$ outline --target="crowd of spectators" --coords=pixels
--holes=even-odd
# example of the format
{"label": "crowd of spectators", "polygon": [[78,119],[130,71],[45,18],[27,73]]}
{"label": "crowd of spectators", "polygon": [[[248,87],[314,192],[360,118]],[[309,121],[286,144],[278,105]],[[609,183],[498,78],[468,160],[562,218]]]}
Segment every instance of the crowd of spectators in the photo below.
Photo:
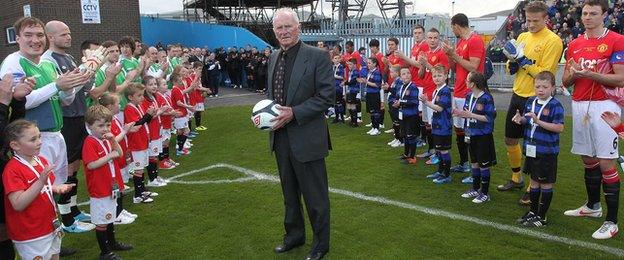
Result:
{"label": "crowd of spectators", "polygon": [[[225,48],[221,47],[212,50],[207,47],[201,48],[184,47],[182,50],[181,62],[188,61],[192,63],[196,61],[200,61],[204,64],[202,72],[202,80],[205,86],[211,86],[213,92],[211,96],[218,96],[218,88],[223,87],[244,88],[254,92],[263,93],[266,91],[267,68],[268,58],[273,50],[268,46],[261,50],[254,46],[248,45],[240,48],[234,47]],[[160,49],[165,47],[160,43],[155,46]]]}
{"label": "crowd of spectators", "polygon": [[[549,19],[547,23],[547,27],[558,35],[562,39],[565,49],[570,42],[585,31],[581,22],[581,17],[583,0],[555,0],[550,2],[550,7],[548,11]],[[488,57],[494,62],[505,62],[506,58],[502,52],[502,48],[506,42],[512,39],[516,39],[520,33],[528,31],[524,11],[524,5],[527,1],[522,1],[519,6],[520,11],[518,15],[510,14],[506,22],[507,37],[503,39],[499,38],[493,39],[488,48]],[[611,0],[607,17],[605,19],[605,26],[609,29],[620,34],[624,33],[624,26],[621,21],[624,17],[624,7],[623,0]]]}
{"label": "crowd of spectators", "polygon": [[[581,22],[581,16],[583,0],[554,0],[548,11],[549,19],[548,28],[557,34],[564,41],[564,49],[570,41],[585,32]],[[611,30],[618,33],[624,33],[624,28],[622,25],[622,19],[624,15],[622,0],[611,0],[610,7],[605,22],[606,27]],[[506,26],[508,33],[507,39],[515,39],[521,33],[527,31],[526,23],[522,3],[520,7],[521,12],[517,16],[511,15],[508,17]]]}

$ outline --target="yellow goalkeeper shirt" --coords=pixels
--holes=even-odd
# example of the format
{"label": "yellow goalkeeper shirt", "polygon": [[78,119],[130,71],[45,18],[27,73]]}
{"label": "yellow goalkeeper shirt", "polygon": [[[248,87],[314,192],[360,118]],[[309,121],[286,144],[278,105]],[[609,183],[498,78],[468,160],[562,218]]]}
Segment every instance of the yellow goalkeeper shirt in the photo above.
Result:
{"label": "yellow goalkeeper shirt", "polygon": [[[534,83],[534,76],[543,71],[549,71],[556,75],[558,65],[563,49],[563,44],[561,38],[546,27],[536,33],[526,32],[520,34],[517,39],[517,43],[525,43],[524,54],[533,64],[519,69],[516,75],[513,86],[513,92],[518,95],[524,97],[535,96]],[[508,61],[507,66],[510,65]]]}

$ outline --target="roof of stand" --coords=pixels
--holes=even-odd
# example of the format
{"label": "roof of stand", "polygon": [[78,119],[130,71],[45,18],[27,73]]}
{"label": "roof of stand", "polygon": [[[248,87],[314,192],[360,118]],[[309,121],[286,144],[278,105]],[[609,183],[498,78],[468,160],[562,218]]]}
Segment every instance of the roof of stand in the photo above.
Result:
{"label": "roof of stand", "polygon": [[212,6],[213,7],[217,6],[222,7],[238,7],[241,1],[245,7],[277,7],[278,2],[285,7],[296,7],[310,4],[310,0],[248,0],[244,1],[236,0],[193,0],[187,2],[185,8],[202,8],[206,6],[206,1],[208,6]]}

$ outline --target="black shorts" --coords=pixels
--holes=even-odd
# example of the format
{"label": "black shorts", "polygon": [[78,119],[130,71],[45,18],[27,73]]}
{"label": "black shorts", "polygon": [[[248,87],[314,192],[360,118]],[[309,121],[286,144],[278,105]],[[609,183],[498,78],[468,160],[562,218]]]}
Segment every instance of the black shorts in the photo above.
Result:
{"label": "black shorts", "polygon": [[401,133],[405,136],[411,135],[412,136],[417,136],[419,133],[418,121],[418,117],[416,115],[408,116],[403,115],[403,119],[400,122]]}
{"label": "black shorts", "polygon": [[71,163],[81,159],[82,149],[83,143],[88,134],[85,127],[84,117],[63,117],[63,128],[61,129],[61,133],[64,137],[67,148],[67,155],[68,163]]}
{"label": "black shorts", "polygon": [[432,139],[436,150],[450,150],[452,146],[451,144],[452,140],[452,136],[450,135],[433,135],[432,133]]}
{"label": "black shorts", "polygon": [[478,163],[481,168],[491,167],[497,164],[495,149],[492,133],[487,135],[470,136],[470,159],[471,163]]}
{"label": "black shorts", "polygon": [[336,104],[340,104],[344,103],[344,100],[342,91],[338,92],[336,92],[335,98],[335,102]]}
{"label": "black shorts", "polygon": [[524,137],[524,125],[520,125],[513,122],[512,119],[516,113],[516,110],[520,111],[521,114],[524,114],[524,109],[528,98],[522,97],[514,93],[511,98],[505,121],[505,137],[509,138],[520,139]]}
{"label": "black shorts", "polygon": [[366,96],[366,101],[367,111],[370,113],[377,112],[381,111],[381,106],[380,93],[367,93]]}
{"label": "black shorts", "polygon": [[391,106],[389,106],[389,111],[388,109],[393,124],[397,124],[399,123],[398,114],[399,109]]}
{"label": "black shorts", "polygon": [[356,104],[361,102],[360,99],[357,98],[357,93],[347,93],[346,97],[347,99],[347,103],[352,104]]}
{"label": "black shorts", "polygon": [[552,155],[538,155],[537,158],[526,157],[524,165],[524,172],[530,175],[532,180],[541,183],[556,183],[557,165],[557,154]]}

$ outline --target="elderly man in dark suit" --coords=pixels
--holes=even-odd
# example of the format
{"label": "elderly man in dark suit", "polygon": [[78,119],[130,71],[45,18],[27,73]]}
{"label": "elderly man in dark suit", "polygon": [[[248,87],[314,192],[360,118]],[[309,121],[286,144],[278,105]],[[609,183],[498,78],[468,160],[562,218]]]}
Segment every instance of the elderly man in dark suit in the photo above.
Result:
{"label": "elderly man in dark suit", "polygon": [[285,210],[284,227],[286,232],[283,239],[283,243],[275,248],[276,253],[286,252],[305,243],[305,231],[302,206],[300,199],[302,194],[313,230],[313,243],[310,253],[306,259],[321,259],[329,251],[330,215],[327,175],[325,163],[325,158],[331,148],[328,129],[324,113],[334,102],[332,66],[325,52],[319,48],[308,46],[299,40],[300,26],[296,13],[287,7],[275,11],[273,22],[273,29],[281,48],[270,56],[268,74],[268,96],[280,105],[280,115],[273,120],[275,124],[270,135],[270,148],[275,152],[284,199]]}

